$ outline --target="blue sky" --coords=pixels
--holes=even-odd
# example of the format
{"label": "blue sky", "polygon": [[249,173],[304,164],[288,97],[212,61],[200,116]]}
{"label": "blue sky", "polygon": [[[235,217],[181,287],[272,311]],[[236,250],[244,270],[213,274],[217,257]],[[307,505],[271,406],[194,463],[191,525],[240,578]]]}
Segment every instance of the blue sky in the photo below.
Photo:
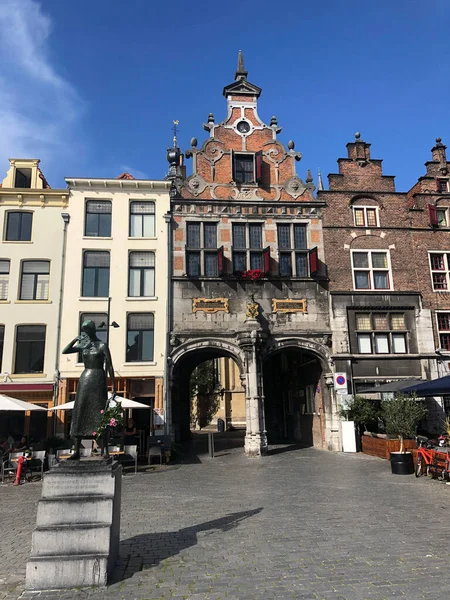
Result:
{"label": "blue sky", "polygon": [[422,174],[436,135],[449,144],[450,58],[450,2],[446,0],[379,0],[370,3],[357,0],[293,0],[282,2],[235,0],[224,2],[171,0],[162,4],[153,0],[41,0],[0,0],[0,179],[7,168],[7,157],[39,157],[44,172],[52,187],[64,186],[64,176],[114,177],[126,169],[138,177],[163,178],[167,169],[166,150],[171,141],[172,119],[180,119],[179,146],[185,151],[192,136],[205,140],[202,125],[211,111],[218,121],[224,119],[226,107],[221,88],[233,80],[238,50],[242,48],[249,80],[263,89],[258,112],[267,123],[274,114],[283,128],[280,141],[294,140],[303,157],[297,171],[303,179],[309,167],[315,177],[319,167],[324,175],[336,171],[336,158],[347,155],[345,145],[360,130],[363,139],[372,143],[372,158],[384,158],[384,174],[396,175],[397,190],[409,189]]}

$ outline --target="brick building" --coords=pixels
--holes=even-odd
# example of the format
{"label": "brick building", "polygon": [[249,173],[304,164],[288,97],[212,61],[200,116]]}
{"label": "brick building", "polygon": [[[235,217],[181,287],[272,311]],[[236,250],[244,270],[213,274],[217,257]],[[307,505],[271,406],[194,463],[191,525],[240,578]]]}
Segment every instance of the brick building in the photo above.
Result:
{"label": "brick building", "polygon": [[[330,318],[333,335],[333,355],[336,371],[346,372],[353,393],[391,381],[414,377],[432,378],[446,373],[445,352],[450,350],[449,262],[447,258],[450,197],[445,149],[439,138],[432,152],[432,160],[426,163],[427,172],[409,192],[396,192],[394,177],[382,174],[382,160],[371,159],[370,146],[357,135],[355,141],[347,144],[348,157],[338,159],[339,173],[329,175],[329,190],[318,192],[318,198],[326,203],[323,213],[323,233],[330,287]],[[442,412],[440,402],[432,401],[428,427],[433,428]]]}
{"label": "brick building", "polygon": [[176,145],[168,151],[169,177],[173,181],[171,205],[173,232],[173,279],[171,307],[169,420],[170,431],[179,439],[189,433],[190,412],[189,377],[194,367],[208,359],[223,357],[236,361],[245,393],[246,454],[255,456],[265,452],[268,439],[296,439],[321,447],[339,450],[339,429],[332,380],[328,297],[321,224],[324,199],[318,200],[310,173],[303,182],[296,173],[296,163],[301,157],[290,140],[286,149],[276,138],[281,130],[274,116],[268,126],[259,117],[257,108],[261,89],[249,82],[240,53],[234,82],[224,88],[223,93],[227,101],[227,117],[218,124],[211,113],[204,127],[209,136],[200,147],[194,137],[185,156],[192,160],[192,174],[187,177],[183,163],[184,157]]}

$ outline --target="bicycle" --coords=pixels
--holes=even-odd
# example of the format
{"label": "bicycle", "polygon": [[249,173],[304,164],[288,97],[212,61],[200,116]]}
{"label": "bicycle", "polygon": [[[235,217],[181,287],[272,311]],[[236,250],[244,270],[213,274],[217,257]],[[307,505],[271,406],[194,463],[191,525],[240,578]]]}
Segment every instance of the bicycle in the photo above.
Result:
{"label": "bicycle", "polygon": [[418,477],[422,476],[426,473],[427,476],[437,474],[438,478],[443,481],[447,480],[449,478],[450,470],[450,457],[448,453],[440,450],[435,450],[430,440],[419,435],[416,439],[418,444],[418,448],[415,469],[415,476]]}

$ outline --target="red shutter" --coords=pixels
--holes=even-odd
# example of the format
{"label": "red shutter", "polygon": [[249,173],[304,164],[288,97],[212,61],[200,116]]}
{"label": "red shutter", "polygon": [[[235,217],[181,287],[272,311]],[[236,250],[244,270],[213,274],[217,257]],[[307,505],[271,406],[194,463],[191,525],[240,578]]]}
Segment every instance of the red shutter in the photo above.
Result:
{"label": "red shutter", "polygon": [[217,260],[217,264],[218,276],[220,277],[224,275],[224,247],[222,246],[218,249]]}
{"label": "red shutter", "polygon": [[255,158],[256,176],[256,182],[259,183],[262,181],[262,166],[263,164],[262,151],[258,151],[260,152],[256,152]]}
{"label": "red shutter", "polygon": [[232,177],[232,181],[235,181],[235,165],[234,154],[233,150],[230,150],[231,162],[231,166],[232,174],[231,172]]}
{"label": "red shutter", "polygon": [[270,245],[263,250],[263,270],[265,275],[268,275],[270,271]]}
{"label": "red shutter", "polygon": [[317,275],[319,270],[318,259],[318,250],[316,246],[309,251],[309,258],[310,276],[313,276],[312,277]]}
{"label": "red shutter", "polygon": [[428,204],[428,209],[429,221],[432,226],[438,226],[438,222],[437,207],[431,204]]}
{"label": "red shutter", "polygon": [[436,190],[439,194],[441,190],[440,185],[440,180],[439,178],[435,178],[436,188]]}

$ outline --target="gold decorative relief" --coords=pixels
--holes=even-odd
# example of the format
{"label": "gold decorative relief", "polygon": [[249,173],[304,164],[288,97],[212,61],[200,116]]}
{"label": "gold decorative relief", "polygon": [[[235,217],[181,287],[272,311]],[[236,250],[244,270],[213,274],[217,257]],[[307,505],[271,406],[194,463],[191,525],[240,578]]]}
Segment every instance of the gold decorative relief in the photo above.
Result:
{"label": "gold decorative relief", "polygon": [[307,303],[306,299],[272,299],[272,311],[275,313],[288,313],[307,312]]}
{"label": "gold decorative relief", "polygon": [[222,311],[229,313],[228,298],[214,298],[210,299],[206,298],[193,298],[193,313],[199,312],[214,313]]}

